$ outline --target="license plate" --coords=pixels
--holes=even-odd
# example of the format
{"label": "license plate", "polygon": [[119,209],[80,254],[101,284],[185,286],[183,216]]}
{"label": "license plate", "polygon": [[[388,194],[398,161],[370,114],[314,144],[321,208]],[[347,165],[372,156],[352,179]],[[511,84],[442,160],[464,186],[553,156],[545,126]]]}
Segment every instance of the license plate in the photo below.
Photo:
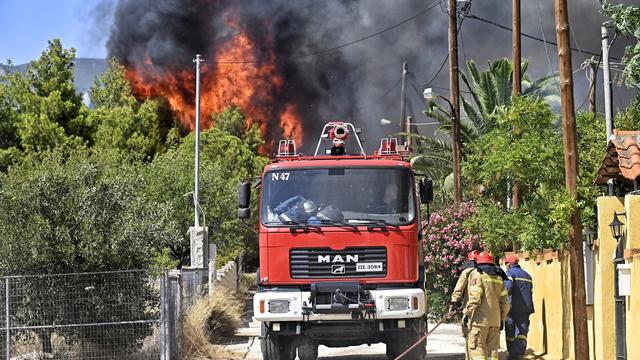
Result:
{"label": "license plate", "polygon": [[356,263],[356,271],[359,272],[379,272],[383,271],[383,267],[382,262],[372,262],[368,263]]}

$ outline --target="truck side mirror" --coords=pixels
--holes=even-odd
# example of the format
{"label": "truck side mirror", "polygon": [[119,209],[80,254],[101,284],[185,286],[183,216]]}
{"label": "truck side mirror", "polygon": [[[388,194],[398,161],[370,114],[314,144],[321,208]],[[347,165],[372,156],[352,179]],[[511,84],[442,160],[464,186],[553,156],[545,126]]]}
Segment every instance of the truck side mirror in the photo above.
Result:
{"label": "truck side mirror", "polygon": [[433,183],[432,179],[428,178],[424,178],[419,182],[420,194],[420,201],[424,204],[433,202]]}
{"label": "truck side mirror", "polygon": [[245,220],[250,218],[250,209],[248,208],[239,208],[238,211],[238,218]]}
{"label": "truck side mirror", "polygon": [[239,205],[238,213],[238,217],[242,219],[246,219],[250,217],[250,208],[251,188],[251,184],[247,181],[243,181],[238,188],[238,207]]}

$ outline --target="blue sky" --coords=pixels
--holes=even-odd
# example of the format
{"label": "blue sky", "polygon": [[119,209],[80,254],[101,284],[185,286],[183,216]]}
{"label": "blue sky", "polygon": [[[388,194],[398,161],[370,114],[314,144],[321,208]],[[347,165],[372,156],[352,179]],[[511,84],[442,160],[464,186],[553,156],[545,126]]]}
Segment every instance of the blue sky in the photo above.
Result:
{"label": "blue sky", "polygon": [[78,57],[106,57],[105,43],[110,20],[97,14],[110,12],[101,10],[108,9],[111,5],[109,1],[67,0],[0,0],[0,62],[5,63],[9,58],[16,64],[24,63],[38,58],[47,45],[47,40],[54,38],[60,38],[65,48],[76,47]]}

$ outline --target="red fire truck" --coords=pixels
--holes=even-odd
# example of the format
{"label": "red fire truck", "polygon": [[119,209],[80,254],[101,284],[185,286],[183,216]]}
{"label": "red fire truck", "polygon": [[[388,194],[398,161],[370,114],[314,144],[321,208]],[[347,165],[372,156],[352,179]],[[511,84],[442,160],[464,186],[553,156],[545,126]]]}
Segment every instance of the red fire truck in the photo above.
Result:
{"label": "red fire truck", "polygon": [[[253,300],[254,316],[262,325],[261,347],[264,360],[293,360],[298,355],[301,360],[316,360],[319,345],[338,347],[385,342],[388,358],[393,359],[424,335],[426,324],[426,301],[424,267],[420,239],[421,224],[419,206],[432,200],[433,193],[430,179],[417,180],[408,160],[409,150],[392,138],[382,139],[378,150],[372,155],[366,155],[356,128],[350,123],[332,122],[325,125],[313,156],[304,156],[298,153],[292,140],[280,140],[277,157],[265,167],[260,183],[252,185],[260,188],[258,291]],[[249,219],[251,185],[245,181],[239,188],[239,218]],[[426,350],[423,342],[404,359],[424,359]]]}

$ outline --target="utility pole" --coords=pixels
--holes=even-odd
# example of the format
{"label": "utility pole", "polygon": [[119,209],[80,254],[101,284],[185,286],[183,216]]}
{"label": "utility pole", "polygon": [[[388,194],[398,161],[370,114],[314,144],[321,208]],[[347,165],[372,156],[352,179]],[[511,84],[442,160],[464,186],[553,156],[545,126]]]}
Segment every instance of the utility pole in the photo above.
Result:
{"label": "utility pole", "polygon": [[609,63],[609,55],[608,32],[607,28],[603,25],[601,28],[602,50],[603,72],[603,79],[605,111],[607,143],[608,142],[613,130],[612,104],[610,72]]}
{"label": "utility pole", "polygon": [[[189,231],[190,235],[190,268],[201,269],[208,267],[209,255],[208,235],[206,227],[200,225],[200,217],[201,213],[200,200],[200,64],[204,61],[198,53],[193,61],[196,65],[195,72],[195,86],[196,90],[195,109],[195,173],[193,199],[194,205],[194,226],[190,227]],[[200,274],[202,282],[205,277]]]}
{"label": "utility pole", "polygon": [[[603,69],[603,84],[604,90],[603,92],[605,108],[606,134],[606,139],[607,147],[614,128],[612,110],[612,103],[611,86],[609,62],[609,53],[608,32],[607,28],[604,24],[601,28],[602,51]],[[614,195],[614,178],[607,181],[608,189],[608,195],[610,196]]]}
{"label": "utility pole", "polygon": [[196,59],[192,60],[196,65],[196,81],[195,85],[196,89],[195,112],[195,180],[193,197],[195,213],[194,220],[194,226],[199,228],[200,214],[200,205],[199,201],[200,189],[200,175],[199,171],[200,159],[200,65],[202,61],[200,54],[196,54]]}
{"label": "utility pole", "polygon": [[461,165],[461,150],[460,127],[459,98],[458,56],[457,51],[457,9],[456,0],[448,0],[449,30],[449,57],[450,79],[450,96],[452,104],[452,128],[453,156],[454,197],[454,203],[458,203],[462,202]]}
{"label": "utility pole", "polygon": [[589,78],[590,82],[589,93],[589,111],[595,116],[597,113],[596,100],[597,102],[596,93],[596,89],[597,69],[598,71],[597,64],[593,57],[589,61]]}
{"label": "utility pole", "polygon": [[[512,0],[512,63],[513,68],[512,75],[512,92],[513,96],[521,94],[522,73],[521,70],[521,0]],[[519,185],[515,180],[512,186],[512,197],[511,206],[514,210],[520,207],[522,196]],[[517,252],[517,244],[514,240],[513,245],[513,251]]]}
{"label": "utility pole", "polygon": [[[406,123],[406,79],[408,72],[408,66],[407,62],[403,62],[402,72],[401,93],[401,100],[400,105],[401,109],[400,120],[400,132],[403,133],[407,132]],[[405,136],[405,141],[407,139]]]}
{"label": "utility pole", "polygon": [[521,0],[512,0],[512,35],[513,79],[513,94],[520,94],[521,92],[521,17]]}
{"label": "utility pole", "polygon": [[[567,0],[555,0],[555,15],[560,81],[562,121],[564,149],[565,175],[566,188],[573,198],[577,200],[577,183],[578,161],[577,136],[573,90],[572,62],[570,44]],[[584,272],[582,233],[580,215],[577,208],[570,217],[570,257],[574,342],[574,358],[579,359],[589,359],[589,353]]]}

